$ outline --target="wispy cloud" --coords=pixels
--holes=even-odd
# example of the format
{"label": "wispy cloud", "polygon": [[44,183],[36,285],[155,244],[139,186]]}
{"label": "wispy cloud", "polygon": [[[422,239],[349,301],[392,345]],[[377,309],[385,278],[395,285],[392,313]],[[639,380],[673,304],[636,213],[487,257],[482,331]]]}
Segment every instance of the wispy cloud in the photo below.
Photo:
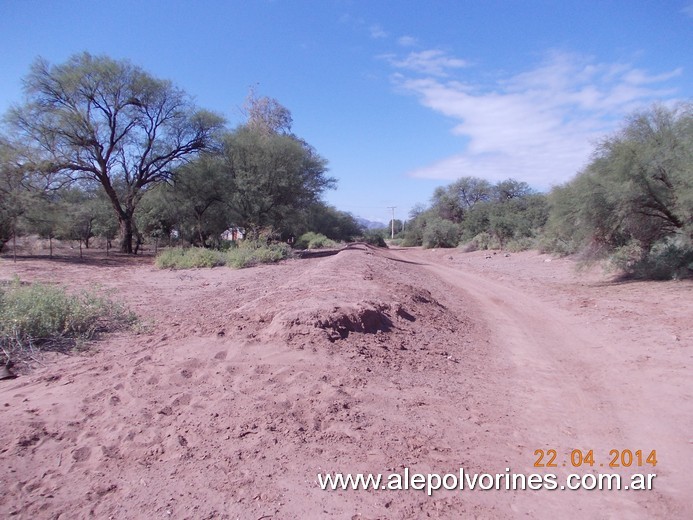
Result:
{"label": "wispy cloud", "polygon": [[378,24],[374,24],[369,27],[370,34],[372,38],[377,39],[382,39],[387,37],[388,33]]}
{"label": "wispy cloud", "polygon": [[433,49],[409,53],[405,58],[398,58],[393,55],[384,56],[390,63],[395,68],[408,70],[419,74],[443,77],[447,76],[450,69],[457,69],[466,67],[469,64],[464,60],[449,55],[442,50]]}
{"label": "wispy cloud", "polygon": [[413,177],[447,179],[470,175],[496,180],[512,177],[529,182],[533,186],[543,188],[567,180],[585,165],[597,140],[615,128],[626,114],[655,100],[671,99],[676,90],[666,85],[668,81],[681,74],[681,69],[655,74],[624,64],[597,63],[587,57],[559,52],[550,53],[544,62],[527,71],[503,78],[490,85],[446,77],[447,70],[466,66],[466,62],[441,53],[413,53],[403,59],[388,58],[393,67],[424,73],[421,77],[397,71],[393,78],[400,90],[415,94],[423,105],[458,122],[453,128],[454,134],[464,137],[460,153],[410,173]]}
{"label": "wispy cloud", "polygon": [[397,39],[397,43],[401,46],[404,47],[411,47],[417,45],[418,41],[417,39],[411,36],[402,36]]}

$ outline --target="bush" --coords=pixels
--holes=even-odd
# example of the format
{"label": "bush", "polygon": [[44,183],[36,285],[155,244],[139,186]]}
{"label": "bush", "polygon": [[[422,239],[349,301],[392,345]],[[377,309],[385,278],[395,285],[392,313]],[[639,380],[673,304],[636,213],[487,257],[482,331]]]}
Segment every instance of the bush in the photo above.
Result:
{"label": "bush", "polygon": [[368,230],[364,235],[361,240],[367,243],[374,246],[379,247],[388,248],[384,238],[380,232],[373,230]]}
{"label": "bush", "polygon": [[408,232],[403,240],[401,245],[404,247],[413,247],[420,246],[421,242],[416,234],[413,233],[409,234]]}
{"label": "bush", "polygon": [[228,251],[225,255],[225,264],[234,268],[243,268],[265,263],[273,263],[288,258],[292,255],[291,249],[289,245],[284,243],[276,243],[267,245],[263,242],[245,241],[240,243],[239,247]]}
{"label": "bush", "polygon": [[284,243],[276,243],[268,245],[263,241],[256,241],[246,240],[224,252],[201,248],[177,249],[171,249],[161,252],[156,259],[156,266],[162,269],[175,269],[208,268],[226,265],[236,268],[248,267],[263,263],[273,263],[291,256],[291,247]]}
{"label": "bush", "polygon": [[176,248],[163,251],[156,256],[156,266],[162,269],[184,269],[221,266],[225,264],[225,259],[223,253],[214,250],[194,247],[195,248],[183,249]]}
{"label": "bush", "polygon": [[312,249],[331,248],[336,246],[336,242],[330,239],[323,234],[311,232],[307,232],[300,236],[296,242],[295,247],[299,249]]}
{"label": "bush", "polygon": [[17,278],[9,287],[0,288],[0,344],[5,352],[6,357],[18,357],[33,348],[46,350],[74,346],[77,341],[92,339],[96,333],[117,330],[135,323],[137,317],[123,305],[93,291],[84,291],[76,295],[69,294],[61,287],[37,283],[30,285],[22,285]]}
{"label": "bush", "polygon": [[518,238],[514,238],[510,240],[506,243],[505,250],[512,252],[518,252],[525,251],[536,248],[536,239],[529,237],[520,237]]}
{"label": "bush", "polygon": [[500,248],[500,244],[496,237],[487,232],[481,232],[464,245],[463,246],[465,252],[470,252],[478,250],[498,249]]}
{"label": "bush", "polygon": [[438,218],[435,218],[428,223],[423,233],[423,248],[445,248],[456,247],[459,242],[459,238],[460,234],[458,226],[452,222]]}
{"label": "bush", "polygon": [[545,232],[539,236],[537,246],[540,253],[549,253],[560,256],[566,256],[578,253],[582,246],[580,241],[573,238],[564,238],[555,234]]}
{"label": "bush", "polygon": [[610,264],[614,267],[621,270],[624,274],[640,279],[664,280],[685,278],[693,276],[693,247],[673,240],[655,244],[649,251],[645,251],[640,244],[634,241],[616,250],[610,257]]}
{"label": "bush", "polygon": [[387,244],[385,242],[385,238],[382,231],[375,229],[367,229],[361,238],[362,241],[373,246],[378,247],[387,247]]}

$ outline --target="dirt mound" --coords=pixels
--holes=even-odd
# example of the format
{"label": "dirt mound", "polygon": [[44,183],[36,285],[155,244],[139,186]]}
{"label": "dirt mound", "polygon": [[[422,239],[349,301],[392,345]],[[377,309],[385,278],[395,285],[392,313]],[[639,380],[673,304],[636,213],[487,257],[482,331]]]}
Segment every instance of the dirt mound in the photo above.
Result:
{"label": "dirt mound", "polygon": [[[245,303],[231,313],[235,322],[239,322],[248,339],[259,341],[281,340],[294,347],[303,348],[307,345],[352,344],[366,345],[373,343],[393,342],[404,348],[417,341],[415,329],[429,326],[433,330],[464,330],[464,318],[451,313],[433,297],[428,289],[404,283],[400,272],[392,269],[393,261],[381,252],[364,244],[358,244],[329,256],[311,260],[315,266],[306,270],[300,278],[274,287],[272,292]],[[339,290],[334,290],[334,276],[341,280]]]}
{"label": "dirt mound", "polygon": [[[367,301],[336,306],[329,310],[321,309],[306,309],[306,302],[302,302],[301,309],[297,311],[292,304],[293,309],[280,311],[274,315],[264,332],[266,337],[279,337],[289,341],[307,336],[317,338],[324,337],[333,342],[349,338],[351,333],[362,334],[385,334],[405,331],[407,324],[417,321],[417,316],[425,321],[435,321],[435,318],[440,318],[440,313],[432,315],[429,309],[420,308],[424,305],[433,305],[444,311],[443,306],[436,301],[427,290],[408,286],[401,286],[398,292],[389,296],[396,298],[390,302],[378,301]],[[455,317],[447,316],[449,321],[456,321]],[[268,320],[260,318],[260,322]],[[401,301],[407,302],[406,306]]]}
{"label": "dirt mound", "polygon": [[265,332],[268,337],[277,336],[291,340],[297,337],[312,335],[320,335],[321,331],[329,341],[348,339],[350,333],[374,334],[391,331],[393,324],[390,304],[379,302],[364,302],[351,307],[337,306],[328,311],[319,310],[295,312],[281,312],[275,316]]}

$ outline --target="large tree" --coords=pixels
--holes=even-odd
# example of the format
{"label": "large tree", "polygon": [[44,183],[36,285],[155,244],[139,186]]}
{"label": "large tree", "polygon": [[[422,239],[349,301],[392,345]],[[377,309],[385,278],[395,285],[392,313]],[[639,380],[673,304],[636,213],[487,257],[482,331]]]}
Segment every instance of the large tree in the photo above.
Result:
{"label": "large tree", "polygon": [[493,192],[493,188],[489,182],[483,179],[472,177],[464,177],[457,180],[448,186],[436,188],[432,198],[432,207],[440,218],[458,223],[462,222],[469,211],[478,204],[487,201],[491,199]]}
{"label": "large tree", "polygon": [[178,169],[172,186],[163,186],[158,190],[162,196],[158,202],[175,207],[177,229],[183,238],[199,246],[218,243],[222,234],[230,225],[228,201],[231,193],[231,179],[225,174],[221,157],[215,154],[203,154],[202,156]]}
{"label": "large tree", "polygon": [[292,135],[273,133],[268,134],[257,131],[253,126],[243,125],[224,139],[224,167],[232,182],[228,199],[234,221],[238,225],[247,229],[256,238],[261,228],[270,227],[280,231],[297,218],[302,210],[317,202],[323,191],[335,185],[335,179],[326,176],[326,161],[308,144]]}
{"label": "large tree", "polygon": [[144,193],[151,185],[170,179],[175,168],[208,146],[223,122],[219,116],[196,108],[189,96],[168,81],[155,78],[131,63],[83,53],[72,57],[62,65],[51,65],[43,59],[36,60],[24,82],[26,103],[10,110],[8,120],[15,137],[33,145],[41,167],[67,176],[70,180],[96,182],[102,186],[112,205],[120,225],[122,252],[133,253],[133,236],[136,232],[134,213]]}
{"label": "large tree", "polygon": [[693,251],[693,109],[689,103],[670,108],[658,105],[630,116],[621,130],[603,140],[589,165],[571,182],[552,191],[551,198],[550,239],[557,243],[566,243],[568,252],[584,248],[589,258],[613,257],[628,268],[652,261],[664,250],[670,256],[680,258],[680,264],[685,265]]}

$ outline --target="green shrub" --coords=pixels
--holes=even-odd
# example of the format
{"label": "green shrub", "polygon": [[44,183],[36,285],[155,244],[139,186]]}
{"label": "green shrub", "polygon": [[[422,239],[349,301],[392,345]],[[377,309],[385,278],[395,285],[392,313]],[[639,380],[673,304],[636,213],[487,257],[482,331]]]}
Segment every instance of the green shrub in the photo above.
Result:
{"label": "green shrub", "polygon": [[478,250],[498,249],[500,248],[500,244],[496,237],[485,231],[478,234],[465,244],[463,246],[465,252],[470,252]]}
{"label": "green shrub", "polygon": [[428,222],[423,234],[423,248],[445,248],[456,247],[459,242],[460,231],[458,226],[450,221],[436,218]]}
{"label": "green shrub", "polygon": [[544,232],[544,233],[540,235],[537,241],[538,250],[542,253],[549,253],[561,256],[566,256],[578,253],[582,247],[581,241],[571,237],[565,238],[556,234]]}
{"label": "green shrub", "polygon": [[419,246],[421,245],[421,241],[419,240],[418,236],[413,233],[411,234],[406,234],[404,239],[403,240],[401,245],[404,247],[414,247]]}
{"label": "green shrub", "polygon": [[311,249],[332,248],[336,246],[336,242],[330,239],[323,234],[311,232],[306,232],[297,239],[295,246],[298,249]]}
{"label": "green shrub", "polygon": [[383,236],[380,232],[373,230],[367,230],[361,239],[368,244],[378,247],[382,247],[386,248],[387,246]]}
{"label": "green shrub", "polygon": [[247,240],[240,243],[238,247],[225,253],[225,264],[234,268],[243,268],[265,263],[273,263],[290,257],[292,253],[289,245],[284,243],[275,243],[267,245],[263,242],[256,242]]}
{"label": "green shrub", "polygon": [[94,291],[86,291],[76,294],[68,294],[63,287],[37,283],[30,285],[22,285],[17,278],[11,285],[0,289],[0,344],[4,350],[6,357],[14,357],[33,348],[44,349],[62,348],[75,345],[77,341],[91,339],[96,333],[116,330],[132,325],[136,320],[135,315],[122,304]]}
{"label": "green shrub", "polygon": [[156,259],[156,266],[162,269],[176,269],[207,268],[226,265],[236,268],[242,268],[264,263],[273,263],[291,256],[291,247],[284,243],[276,243],[268,245],[263,241],[257,241],[245,240],[224,252],[204,248],[172,249],[161,252]]}
{"label": "green shrub", "polygon": [[609,258],[611,266],[620,270],[625,274],[640,279],[648,279],[661,280],[685,278],[693,276],[693,247],[678,241],[669,240],[657,243],[649,251],[645,251],[639,243],[634,241],[616,250]]}
{"label": "green shrub", "polygon": [[163,251],[156,256],[156,266],[163,269],[184,269],[221,266],[225,264],[225,258],[223,253],[214,250],[194,247],[195,248],[183,249],[176,248]]}
{"label": "green shrub", "polygon": [[505,246],[505,250],[512,252],[518,252],[525,251],[536,248],[536,239],[529,237],[517,237],[519,238],[514,238],[508,241]]}

